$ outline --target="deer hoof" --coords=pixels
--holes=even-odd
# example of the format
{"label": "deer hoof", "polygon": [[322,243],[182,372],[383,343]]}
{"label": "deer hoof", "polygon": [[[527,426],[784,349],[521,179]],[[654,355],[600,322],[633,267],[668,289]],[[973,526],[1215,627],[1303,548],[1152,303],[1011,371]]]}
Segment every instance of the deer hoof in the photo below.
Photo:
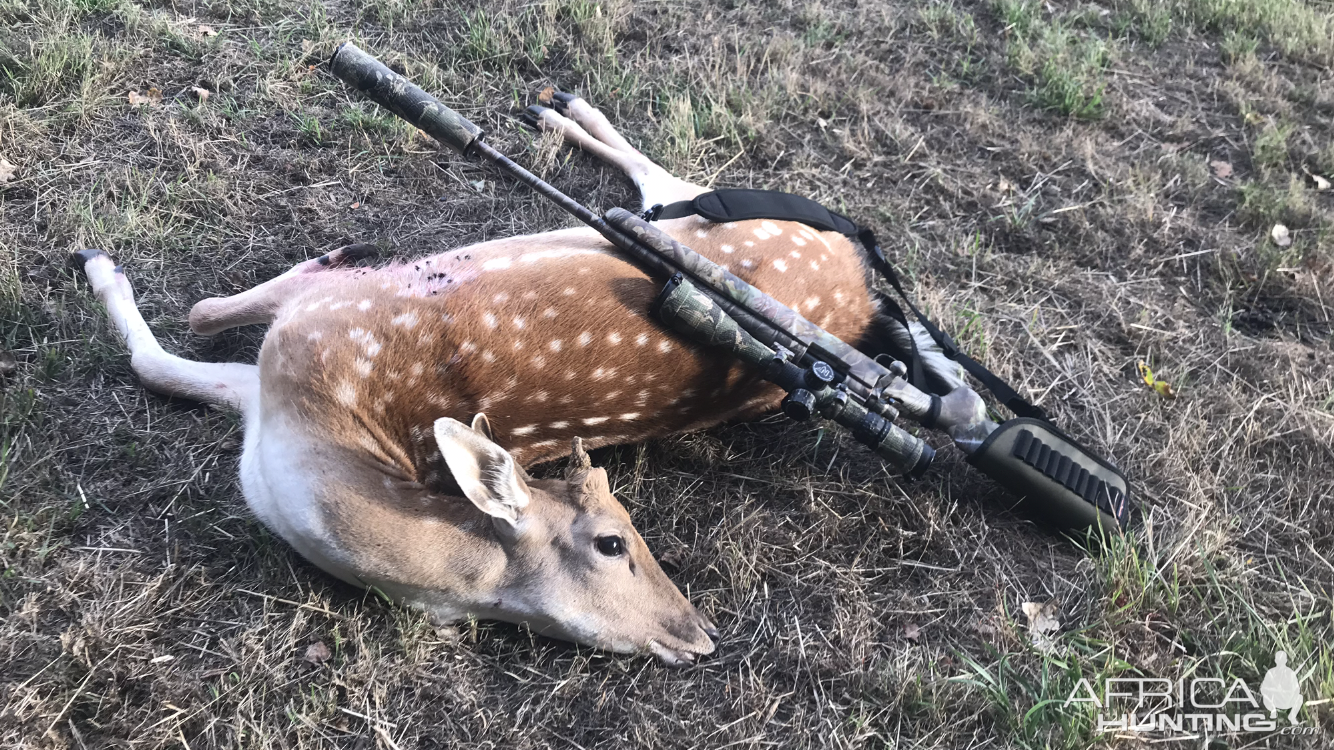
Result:
{"label": "deer hoof", "polygon": [[535,104],[528,107],[520,117],[521,121],[529,127],[538,130],[542,130],[540,123],[544,114],[549,108],[539,104]]}
{"label": "deer hoof", "polygon": [[69,258],[71,266],[78,269],[82,269],[86,264],[94,258],[107,255],[104,250],[93,248],[78,251],[70,254]]}
{"label": "deer hoof", "polygon": [[329,267],[336,267],[366,259],[378,257],[379,251],[375,246],[365,243],[355,243],[337,249],[323,255],[315,260],[319,265]]}
{"label": "deer hoof", "polygon": [[553,105],[558,112],[562,114],[568,114],[569,104],[579,98],[577,95],[560,91],[556,91],[552,93]]}

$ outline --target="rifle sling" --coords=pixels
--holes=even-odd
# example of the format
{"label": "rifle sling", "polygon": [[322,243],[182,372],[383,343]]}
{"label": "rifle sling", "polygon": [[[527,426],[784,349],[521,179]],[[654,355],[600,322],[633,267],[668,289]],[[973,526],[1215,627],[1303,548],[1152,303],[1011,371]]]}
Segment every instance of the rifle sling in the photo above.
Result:
{"label": "rifle sling", "polygon": [[[873,267],[886,279],[947,358],[957,362],[1010,410],[1018,416],[1050,421],[1044,410],[1030,403],[1005,381],[959,349],[953,339],[932,322],[912,301],[880,247],[872,231],[808,198],[779,191],[743,189],[723,189],[701,194],[692,200],[656,205],[645,212],[644,219],[651,221],[675,219],[697,215],[716,223],[764,219],[799,222],[817,230],[838,232],[858,241],[865,247]],[[912,340],[909,367],[909,380],[916,388],[928,390],[927,378],[916,345]],[[898,302],[888,295],[880,293],[886,312],[908,330],[908,320]]]}

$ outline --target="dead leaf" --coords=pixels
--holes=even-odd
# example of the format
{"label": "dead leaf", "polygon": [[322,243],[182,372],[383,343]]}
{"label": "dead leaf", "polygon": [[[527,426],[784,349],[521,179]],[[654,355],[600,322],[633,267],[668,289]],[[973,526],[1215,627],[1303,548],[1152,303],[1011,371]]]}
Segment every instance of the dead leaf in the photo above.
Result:
{"label": "dead leaf", "polygon": [[1265,117],[1257,112],[1251,111],[1245,117],[1245,121],[1249,124],[1255,126],[1259,126],[1264,124],[1268,121]]}
{"label": "dead leaf", "polygon": [[304,657],[305,661],[318,666],[331,658],[332,654],[327,645],[323,641],[318,641],[307,647]]}
{"label": "dead leaf", "polygon": [[1270,235],[1274,243],[1279,247],[1284,248],[1289,247],[1292,243],[1292,238],[1289,229],[1281,223],[1276,223],[1271,230]]}
{"label": "dead leaf", "polygon": [[1226,179],[1233,175],[1233,167],[1229,162],[1218,160],[1210,161],[1210,166],[1213,171],[1215,176],[1220,179]]}
{"label": "dead leaf", "polygon": [[920,639],[921,631],[920,626],[912,623],[907,623],[903,629],[904,636],[908,641],[916,642]]}
{"label": "dead leaf", "polygon": [[0,156],[0,184],[4,184],[12,180],[16,173],[16,167],[6,159]]}
{"label": "dead leaf", "polygon": [[200,25],[198,28],[200,35],[206,38],[217,36],[218,32],[213,27],[206,25]]}
{"label": "dead leaf", "polygon": [[128,102],[133,106],[144,105],[158,105],[162,100],[162,92],[154,86],[142,94],[136,90],[132,90],[128,92],[127,97]]}
{"label": "dead leaf", "polygon": [[1054,635],[1059,631],[1061,626],[1057,616],[1059,612],[1059,600],[1053,600],[1043,604],[1032,602],[1026,602],[1022,603],[1022,609],[1027,619],[1032,642],[1041,650],[1049,652],[1055,649]]}
{"label": "dead leaf", "polygon": [[538,100],[542,105],[550,107],[553,106],[554,94],[556,91],[555,87],[548,86],[541,91],[538,96]]}
{"label": "dead leaf", "polygon": [[1331,186],[1330,180],[1320,175],[1314,174],[1313,173],[1309,175],[1314,183],[1316,191],[1322,191],[1329,190]]}
{"label": "dead leaf", "polygon": [[1013,193],[1015,190],[1015,186],[1003,177],[997,184],[997,190],[1002,193],[1005,194]]}
{"label": "dead leaf", "polygon": [[202,104],[207,102],[211,94],[209,90],[198,86],[194,86],[190,90],[192,94],[196,97],[198,101]]}
{"label": "dead leaf", "polygon": [[1141,361],[1138,365],[1139,374],[1145,383],[1147,385],[1165,399],[1174,399],[1178,396],[1169,382],[1156,378],[1153,372],[1145,362]]}

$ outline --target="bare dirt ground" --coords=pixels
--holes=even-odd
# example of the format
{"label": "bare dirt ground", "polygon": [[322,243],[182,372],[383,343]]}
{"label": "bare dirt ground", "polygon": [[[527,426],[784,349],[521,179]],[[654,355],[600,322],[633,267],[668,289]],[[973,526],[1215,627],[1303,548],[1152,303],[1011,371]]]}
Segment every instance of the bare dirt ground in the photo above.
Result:
{"label": "bare dirt ground", "polygon": [[[0,0],[0,634],[0,744],[20,748],[179,747],[1069,747],[1141,743],[1126,733],[1098,733],[1095,707],[1062,704],[1081,678],[1206,676],[1257,685],[1281,647],[1302,676],[1307,734],[1165,731],[1173,746],[1328,746],[1333,739],[1334,443],[1334,190],[1334,26],[1330,4],[1301,0],[1114,0],[1108,4],[997,2],[525,2],[443,3],[438,0]],[[192,301],[241,290],[342,243],[365,240],[398,257],[571,223],[526,191],[448,153],[347,91],[322,65],[340,39],[354,38],[493,132],[492,142],[596,207],[629,203],[632,190],[612,171],[523,131],[512,118],[547,84],[581,92],[665,167],[698,181],[800,191],[874,225],[923,302],[972,350],[1131,475],[1144,516],[1132,537],[1091,551],[1004,509],[1005,494],[947,450],[924,481],[894,480],[847,437],[774,419],[595,454],[667,571],[725,631],[716,655],[685,671],[574,648],[491,622],[444,628],[325,577],[247,515],[236,478],[240,425],[232,416],[145,393],[82,279],[64,265],[69,251],[101,246],[127,265],[149,323],[172,352],[209,361],[254,359],[261,329],[197,338],[183,322]],[[1050,645],[1034,646],[1022,604],[1052,602],[1061,628]],[[1171,400],[1140,379],[1141,361],[1175,389]]]}

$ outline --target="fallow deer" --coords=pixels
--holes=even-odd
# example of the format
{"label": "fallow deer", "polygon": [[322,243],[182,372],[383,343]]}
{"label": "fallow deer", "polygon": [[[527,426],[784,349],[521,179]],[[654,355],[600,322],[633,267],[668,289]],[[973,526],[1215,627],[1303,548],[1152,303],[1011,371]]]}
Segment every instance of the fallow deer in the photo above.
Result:
{"label": "fallow deer", "polygon": [[[143,320],[123,272],[97,250],[79,254],[91,284],[132,354],[132,366],[148,389],[239,409],[246,422],[240,473],[244,495],[256,515],[311,562],[349,584],[373,586],[444,621],[474,616],[529,624],[539,632],[620,652],[650,650],[667,663],[680,664],[712,651],[716,628],[692,607],[659,568],[608,487],[606,473],[582,463],[568,480],[532,480],[521,468],[573,452],[583,459],[580,437],[591,447],[646,440],[763,413],[783,395],[721,353],[696,348],[647,317],[659,285],[621,258],[592,229],[578,228],[491,241],[377,269],[351,267],[367,246],[335,250],[243,293],[197,302],[189,316],[191,329],[206,336],[242,324],[269,323],[257,365],[189,362],[164,352]],[[856,341],[871,332],[878,312],[868,294],[860,253],[846,237],[787,222],[757,221],[717,225],[692,218],[661,222],[661,228],[845,340]],[[533,122],[622,169],[638,187],[645,205],[690,199],[705,189],[675,178],[624,141],[602,114],[579,98],[557,93],[556,108],[530,108]]]}

